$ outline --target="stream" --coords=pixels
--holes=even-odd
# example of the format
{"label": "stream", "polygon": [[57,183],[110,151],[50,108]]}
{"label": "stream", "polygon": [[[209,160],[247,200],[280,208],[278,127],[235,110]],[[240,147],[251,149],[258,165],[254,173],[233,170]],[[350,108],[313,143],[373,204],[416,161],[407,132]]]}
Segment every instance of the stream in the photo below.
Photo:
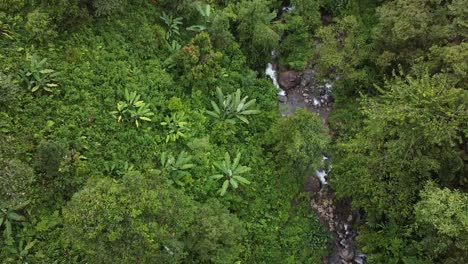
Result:
{"label": "stream", "polygon": [[[359,234],[351,228],[359,219],[359,214],[352,212],[350,201],[337,200],[334,195],[334,191],[328,184],[328,175],[332,168],[332,163],[328,156],[323,155],[321,166],[315,170],[313,174],[308,177],[306,183],[304,184],[303,191],[308,192],[311,198],[311,207],[317,215],[322,223],[326,225],[333,237],[333,243],[330,255],[323,259],[323,263],[332,264],[363,264],[366,260],[366,256],[358,251],[354,239]],[[286,71],[280,72],[276,62],[279,55],[276,51],[272,51],[272,61],[266,65],[265,75],[269,77],[275,86],[279,89],[278,96],[280,112],[284,118],[294,113],[297,108],[305,108],[312,112],[317,113],[322,119],[326,126],[328,123],[328,118],[332,110],[333,97],[332,99],[333,80],[316,80],[312,64],[307,66],[305,70],[301,72],[293,71]],[[278,19],[281,19],[282,14],[293,11],[295,7],[289,6],[285,6],[279,11]]]}

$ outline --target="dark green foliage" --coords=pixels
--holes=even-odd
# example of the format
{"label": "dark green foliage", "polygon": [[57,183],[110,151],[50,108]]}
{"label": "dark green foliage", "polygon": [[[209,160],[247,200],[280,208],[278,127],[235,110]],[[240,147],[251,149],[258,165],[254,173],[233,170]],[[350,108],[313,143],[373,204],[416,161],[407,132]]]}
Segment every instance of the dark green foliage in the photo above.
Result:
{"label": "dark green foliage", "polygon": [[31,197],[32,185],[35,176],[34,175],[32,168],[23,162],[14,159],[12,160],[0,160],[0,173],[1,177],[0,190],[0,208],[12,209],[22,205]]}
{"label": "dark green foliage", "polygon": [[[461,124],[467,123],[466,108],[466,91],[449,86],[444,78],[430,77],[426,74],[416,78],[408,77],[404,79],[400,78],[387,82],[380,100],[371,100],[367,102],[363,110],[367,117],[365,129],[355,139],[343,146],[345,151],[352,154],[335,166],[336,179],[335,183],[341,196],[353,195],[353,204],[357,207],[365,208],[371,218],[386,215],[394,219],[411,216],[412,203],[425,180],[430,179],[432,175],[440,174],[444,167],[445,159],[454,159],[459,160],[454,164],[461,164],[461,158],[451,154],[457,151],[452,148],[462,139],[464,132]],[[463,184],[463,169],[458,165],[451,168],[439,179],[447,184]],[[373,186],[356,194],[355,190],[359,186]]]}
{"label": "dark green foliage", "polygon": [[91,0],[93,9],[96,16],[104,16],[113,14],[119,11],[122,11],[126,2],[126,0]]}
{"label": "dark green foliage", "polygon": [[57,36],[57,32],[55,30],[55,25],[47,12],[41,9],[36,9],[31,12],[26,17],[27,21],[25,25],[25,30],[29,33],[28,37],[32,40],[36,41],[40,43],[46,43],[52,41]]}
{"label": "dark green foliage", "polygon": [[212,87],[220,76],[221,67],[220,66],[220,62],[222,58],[222,53],[213,50],[209,34],[207,33],[203,32],[198,34],[191,40],[190,44],[181,49],[171,58],[171,62],[174,66],[175,75],[179,77],[180,84],[189,89],[194,89],[207,90],[212,89]]}
{"label": "dark green foliage", "polygon": [[84,255],[87,261],[103,263],[120,263],[139,262],[148,263],[154,258],[166,263],[175,263],[184,257],[183,244],[179,241],[193,218],[193,206],[191,201],[177,192],[157,183],[154,179],[148,179],[138,173],[129,173],[120,181],[107,178],[92,181],[73,197],[64,210],[65,239],[69,241],[73,247]]}
{"label": "dark green foliage", "polygon": [[106,178],[92,181],[76,194],[64,210],[65,240],[69,241],[73,247],[80,252],[87,261],[105,263],[123,263],[136,262],[149,263],[156,259],[165,263],[179,263],[185,259],[190,263],[198,263],[210,260],[216,263],[222,263],[225,259],[236,260],[241,252],[240,240],[244,234],[242,226],[238,219],[230,214],[219,202],[213,200],[203,205],[199,205],[180,192],[161,182],[156,177],[144,176],[137,172],[127,174],[119,181]]}
{"label": "dark green foliage", "polygon": [[190,231],[185,240],[189,253],[186,259],[186,263],[234,263],[239,260],[241,255],[244,251],[244,247],[242,239],[246,234],[245,229],[241,221],[230,213],[220,202],[214,199],[210,199],[198,208],[193,224],[190,228]]}
{"label": "dark green foliage", "polygon": [[14,104],[16,100],[15,99],[17,95],[19,88],[13,81],[11,76],[6,75],[2,72],[0,72],[0,106],[4,107],[8,107],[13,105]]}
{"label": "dark green foliage", "polygon": [[168,177],[170,182],[176,184],[180,186],[184,186],[188,182],[192,181],[190,170],[196,165],[192,163],[190,163],[193,157],[184,151],[181,151],[177,157],[174,156],[165,152],[162,153],[160,158],[161,170],[163,171],[163,175]]}
{"label": "dark green foliage", "polygon": [[310,32],[314,32],[321,24],[320,17],[321,16],[320,11],[320,1],[300,0],[291,0],[290,3],[295,8],[294,13],[297,13],[302,18],[303,22],[303,29]]}
{"label": "dark green foliage", "polygon": [[234,19],[237,23],[237,34],[242,49],[247,58],[249,58],[248,65],[256,69],[265,65],[271,58],[271,52],[275,47],[280,37],[273,30],[270,23],[276,16],[275,12],[271,11],[266,0],[245,0],[240,2],[232,9]]}
{"label": "dark green foliage", "polygon": [[338,20],[336,24],[327,27],[323,27],[318,30],[316,34],[320,41],[315,68],[316,68],[319,79],[338,79],[336,83],[336,89],[341,89],[340,94],[355,94],[369,88],[373,83],[371,72],[366,63],[369,58],[372,46],[368,44],[362,26],[354,16],[347,16]]}
{"label": "dark green foliage", "polygon": [[301,16],[291,16],[284,27],[284,31],[285,37],[281,42],[278,50],[280,59],[279,62],[284,67],[293,69],[298,70],[302,70],[304,69],[313,53],[312,45],[313,43],[307,29],[307,25],[304,20]]}
{"label": "dark green foliage", "polygon": [[327,135],[327,131],[318,115],[310,112],[304,109],[299,109],[293,115],[279,120],[272,127],[265,140],[269,149],[273,152],[274,158],[278,167],[284,174],[295,177],[300,183],[308,173],[317,166],[322,157],[323,153],[326,149],[329,139]]}

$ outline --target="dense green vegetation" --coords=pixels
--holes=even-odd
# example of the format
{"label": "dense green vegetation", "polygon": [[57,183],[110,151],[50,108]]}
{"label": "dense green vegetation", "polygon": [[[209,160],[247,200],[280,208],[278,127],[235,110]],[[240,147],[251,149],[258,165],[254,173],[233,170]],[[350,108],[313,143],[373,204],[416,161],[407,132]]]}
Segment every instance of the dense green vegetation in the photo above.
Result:
{"label": "dense green vegetation", "polygon": [[[320,263],[330,250],[330,236],[310,209],[308,195],[299,191],[326,151],[334,162],[330,182],[338,198],[351,198],[353,207],[361,213],[359,245],[370,263],[464,263],[468,261],[468,154],[467,74],[468,70],[468,2],[464,0],[355,0],[238,0],[202,0],[0,0],[0,263]],[[316,114],[301,110],[286,118],[280,116],[276,99],[277,90],[262,73],[273,49],[279,53],[279,69],[301,70],[313,67],[316,81],[334,80],[334,109],[329,120],[330,133]],[[285,4],[295,5],[295,9],[279,18],[276,12]],[[331,16],[331,23],[322,23],[323,16]]]}
{"label": "dense green vegetation", "polygon": [[[290,263],[318,262],[328,251],[329,235],[309,210],[307,196],[300,193],[301,181],[289,181],[290,176],[280,172],[274,154],[278,148],[275,142],[266,143],[267,133],[279,133],[273,125],[280,120],[276,100],[277,89],[267,80],[251,69],[264,66],[278,38],[271,24],[276,6],[268,1],[217,2],[96,0],[90,1],[61,0],[57,1],[2,1],[0,7],[0,84],[0,132],[1,218],[0,263],[273,263],[284,260]],[[309,120],[318,128],[322,122],[313,117],[301,119],[304,128]],[[304,162],[317,160],[321,149],[317,149]],[[256,37],[251,39],[251,27],[255,27]],[[258,8],[259,12],[251,12],[250,8]]]}

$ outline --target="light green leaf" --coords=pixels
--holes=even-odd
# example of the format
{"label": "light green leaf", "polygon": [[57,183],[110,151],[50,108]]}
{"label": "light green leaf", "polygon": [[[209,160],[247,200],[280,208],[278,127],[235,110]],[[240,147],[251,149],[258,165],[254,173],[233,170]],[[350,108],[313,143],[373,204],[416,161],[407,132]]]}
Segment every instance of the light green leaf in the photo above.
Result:
{"label": "light green leaf", "polygon": [[225,194],[227,190],[229,185],[229,181],[227,180],[225,180],[220,191],[220,195],[223,196],[225,195],[223,194]]}
{"label": "light green leaf", "polygon": [[235,179],[231,179],[229,180],[234,189],[237,189],[238,188],[238,184]]}
{"label": "light green leaf", "polygon": [[232,177],[241,183],[244,184],[249,185],[251,182],[244,178],[245,177],[239,176],[234,176]]}

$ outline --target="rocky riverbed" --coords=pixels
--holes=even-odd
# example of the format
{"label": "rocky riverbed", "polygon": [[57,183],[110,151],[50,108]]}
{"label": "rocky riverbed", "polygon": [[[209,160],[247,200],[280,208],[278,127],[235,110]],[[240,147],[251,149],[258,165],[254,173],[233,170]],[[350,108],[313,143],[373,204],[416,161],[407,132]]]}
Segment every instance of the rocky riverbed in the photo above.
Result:
{"label": "rocky riverbed", "polygon": [[[349,201],[341,201],[336,199],[333,190],[328,184],[328,174],[332,168],[331,163],[328,157],[324,156],[321,168],[318,168],[307,180],[302,191],[309,192],[311,199],[311,207],[320,219],[328,228],[334,239],[332,253],[322,262],[330,264],[360,264],[365,263],[366,256],[357,251],[354,238],[359,234],[351,228],[359,218],[359,214],[351,212],[351,206]],[[290,71],[285,71],[278,74],[276,71],[276,65],[272,62],[267,66],[266,75],[270,77],[275,85],[282,90],[278,94],[279,104],[280,110],[283,116],[291,115],[297,108],[305,108],[318,114],[327,126],[328,118],[332,110],[333,99],[331,95],[332,91],[333,85],[331,80],[316,80],[314,72],[312,68],[308,68],[302,72]]]}

